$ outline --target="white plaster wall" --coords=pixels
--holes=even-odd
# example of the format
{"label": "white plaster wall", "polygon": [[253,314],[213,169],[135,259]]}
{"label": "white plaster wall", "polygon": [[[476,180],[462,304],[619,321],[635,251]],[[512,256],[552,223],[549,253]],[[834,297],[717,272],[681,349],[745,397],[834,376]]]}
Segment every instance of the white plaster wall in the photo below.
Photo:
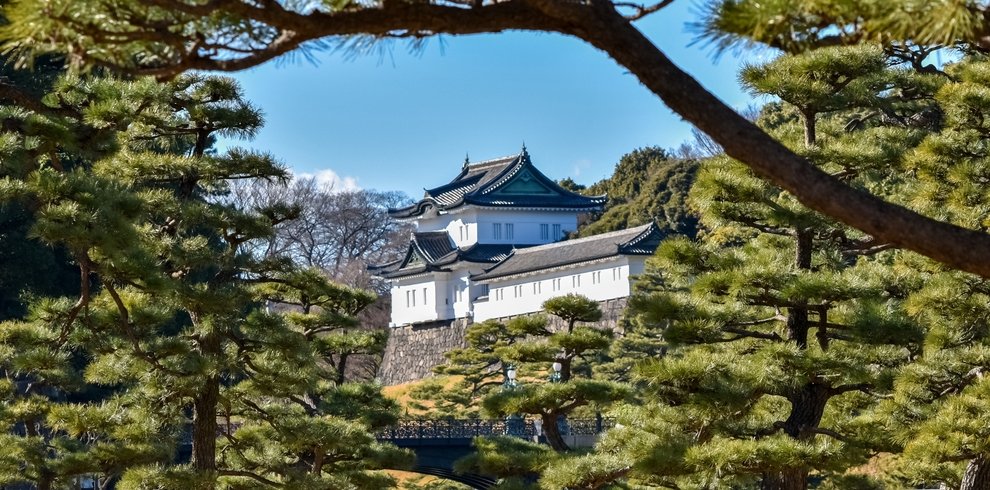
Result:
{"label": "white plaster wall", "polygon": [[[442,319],[441,312],[446,313],[448,307],[444,301],[445,297],[439,297],[442,293],[442,287],[447,283],[446,273],[442,274],[431,274],[393,280],[391,289],[392,307],[391,322],[394,327],[418,322],[433,321]],[[411,304],[412,295],[415,295],[415,304]]]}
{"label": "white plaster wall", "polygon": [[[482,243],[532,244],[552,243],[560,240],[564,233],[576,230],[578,216],[578,212],[527,211],[521,210],[517,211],[490,209],[478,209],[477,216],[477,242]],[[493,223],[502,223],[502,234],[501,239],[496,239],[493,234]],[[541,236],[540,224],[549,224],[549,237],[545,239]],[[513,224],[513,238],[508,237],[506,227],[507,223]],[[560,225],[561,236],[554,236],[553,231],[553,224]]]}
{"label": "white plaster wall", "polygon": [[473,272],[467,269],[461,269],[453,272],[448,283],[449,293],[452,303],[452,318],[461,318],[466,317],[472,314],[473,297],[470,293],[471,286],[469,276]]}
{"label": "white plaster wall", "polygon": [[[464,211],[423,218],[416,221],[417,231],[422,232],[445,230],[458,247],[466,248],[476,243],[497,244],[523,244],[527,245],[551,243],[558,241],[567,233],[577,229],[579,213],[567,211],[544,211],[506,210],[482,208],[471,208]],[[502,235],[500,239],[495,239],[493,226],[496,222],[502,225]],[[548,225],[548,237],[543,239],[540,224]],[[513,224],[513,236],[509,238],[506,224]],[[554,235],[554,225],[560,225],[560,236]]]}
{"label": "white plaster wall", "polygon": [[417,231],[421,232],[445,230],[457,246],[465,248],[478,242],[477,210],[469,209],[464,211],[451,214],[445,214],[427,218],[420,219],[416,221]]}
{"label": "white plaster wall", "polygon": [[643,257],[620,256],[606,261],[576,266],[571,268],[541,273],[537,275],[487,281],[489,288],[488,300],[474,303],[474,321],[483,321],[488,319],[536,312],[542,310],[542,303],[548,299],[572,293],[581,294],[593,300],[600,301],[629,296],[631,289],[630,274],[632,270],[642,271]]}

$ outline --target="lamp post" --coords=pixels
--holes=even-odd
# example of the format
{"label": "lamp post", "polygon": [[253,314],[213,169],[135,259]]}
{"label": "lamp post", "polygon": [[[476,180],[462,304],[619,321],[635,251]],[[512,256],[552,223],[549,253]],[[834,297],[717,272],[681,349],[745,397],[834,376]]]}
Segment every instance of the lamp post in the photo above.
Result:
{"label": "lamp post", "polygon": [[[561,377],[562,363],[558,361],[556,361],[551,364],[552,371],[549,378],[550,383],[561,383],[562,381]],[[569,425],[566,419],[562,414],[556,418],[556,426],[559,434],[564,435],[569,434]]]}
{"label": "lamp post", "polygon": [[513,389],[517,386],[516,380],[517,374],[517,370],[513,364],[507,364],[505,371],[505,379],[503,384],[503,388],[510,392]]}
{"label": "lamp post", "polygon": [[[518,414],[514,413],[506,417],[506,434],[510,436],[525,436],[525,420]],[[518,385],[516,380],[517,374],[516,367],[512,364],[507,364],[505,368],[505,379],[503,383],[503,390],[508,391],[514,390]]]}

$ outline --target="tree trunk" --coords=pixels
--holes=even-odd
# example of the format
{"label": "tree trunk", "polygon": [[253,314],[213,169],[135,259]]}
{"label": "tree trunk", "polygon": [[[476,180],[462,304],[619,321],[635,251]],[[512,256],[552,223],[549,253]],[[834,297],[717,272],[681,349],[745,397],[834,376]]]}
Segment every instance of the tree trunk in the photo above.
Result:
{"label": "tree trunk", "polygon": [[960,490],[990,490],[990,460],[984,455],[979,455],[968,463],[960,486]]}
{"label": "tree trunk", "polygon": [[560,377],[561,384],[570,380],[572,375],[572,363],[573,359],[565,357],[557,360],[561,364]]}
{"label": "tree trunk", "polygon": [[803,490],[807,489],[807,482],[808,470],[805,468],[789,468],[783,471],[772,473],[764,473],[760,487],[761,490]]}
{"label": "tree trunk", "polygon": [[543,431],[547,441],[551,448],[558,452],[564,452],[570,449],[563,439],[557,424],[558,415],[542,415],[543,427]]}
{"label": "tree trunk", "polygon": [[[219,393],[220,381],[218,375],[212,375],[207,377],[193,404],[192,461],[194,469],[200,473],[216,473],[216,445],[218,434],[217,409],[219,402]],[[216,359],[221,353],[221,339],[216,333],[208,333],[203,335],[200,341],[200,347],[203,355],[210,359]]]}
{"label": "tree trunk", "polygon": [[[795,439],[807,440],[815,436],[814,430],[819,426],[826,405],[831,395],[829,386],[812,382],[787,397],[791,405],[791,411],[783,426],[784,433]],[[760,490],[803,490],[807,488],[807,478],[809,469],[805,466],[787,468],[778,472],[764,473]],[[787,338],[803,350],[808,347],[809,318],[809,310],[807,306],[789,308],[787,319]],[[812,265],[813,235],[810,229],[800,229],[795,232],[796,242],[795,265],[798,270],[810,270]]]}
{"label": "tree trunk", "polygon": [[783,431],[793,438],[800,440],[807,440],[813,437],[821,421],[826,406],[832,395],[830,386],[813,382],[805,385],[797,392],[790,394],[787,398],[791,405],[791,411],[783,426]]}
{"label": "tree trunk", "polygon": [[194,414],[192,438],[193,445],[192,450],[193,467],[198,471],[209,472],[216,470],[216,442],[218,435],[217,410],[219,398],[219,379],[215,376],[211,376],[206,381],[199,394],[194,401]]}
{"label": "tree trunk", "polygon": [[[789,308],[787,320],[787,329],[788,339],[794,342],[801,350],[808,347],[809,314],[807,306]],[[795,262],[796,268],[800,270],[810,270],[812,265],[813,235],[809,229],[800,229],[795,232],[796,241]]]}
{"label": "tree trunk", "polygon": [[339,359],[336,368],[337,372],[336,373],[335,382],[337,386],[341,386],[346,382],[347,378],[346,376],[347,364],[349,357],[349,353],[343,353],[339,355]]}
{"label": "tree trunk", "polygon": [[815,145],[817,141],[816,130],[816,115],[814,112],[806,111],[803,114],[805,144],[807,147],[811,147]]}

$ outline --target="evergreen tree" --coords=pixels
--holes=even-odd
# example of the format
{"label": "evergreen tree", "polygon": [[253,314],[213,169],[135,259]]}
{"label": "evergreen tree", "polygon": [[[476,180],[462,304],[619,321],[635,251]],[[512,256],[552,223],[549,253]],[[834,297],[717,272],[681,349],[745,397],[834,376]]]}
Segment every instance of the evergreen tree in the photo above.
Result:
{"label": "evergreen tree", "polygon": [[[892,433],[893,447],[904,447],[897,466],[899,475],[911,484],[940,483],[964,490],[974,490],[990,486],[990,455],[985,407],[989,401],[984,373],[990,366],[990,302],[990,283],[970,275],[947,270],[920,258],[906,256],[902,266],[914,268],[925,278],[924,287],[911,296],[908,305],[909,312],[928,328],[922,356],[898,376],[895,395],[879,412]],[[946,68],[952,79],[938,91],[936,98],[945,114],[945,130],[927,137],[905,162],[905,171],[918,178],[901,200],[913,207],[968,228],[987,231],[990,213],[990,196],[982,183],[990,168],[990,149],[986,145],[987,117],[990,112],[990,63],[978,56]]]}
{"label": "evergreen tree", "polygon": [[[29,235],[34,216],[27,202],[13,200],[0,202],[0,263],[5,264],[0,270],[0,320],[22,317],[26,313],[27,297],[35,296],[78,295],[78,273],[72,265],[66,251],[60,247],[49,247]],[[0,68],[0,103],[16,104],[18,100],[37,100],[50,90],[56,79],[64,70],[60,59],[47,57],[39,60],[33,71],[15,69],[5,61]],[[0,161],[0,177],[8,175],[8,167]]]}
{"label": "evergreen tree", "polygon": [[[593,377],[593,367],[605,359],[613,337],[612,332],[582,323],[599,321],[602,314],[597,303],[583,296],[573,294],[546,300],[543,309],[557,319],[549,323],[544,316],[517,317],[504,324],[492,321],[471,325],[467,332],[468,347],[448,352],[448,364],[437,369],[437,373],[463,375],[463,381],[446,391],[436,384],[421,390],[418,396],[441,401],[440,406],[450,407],[456,404],[471,406],[480,403],[488,416],[507,418],[531,416],[538,420],[550,448],[510,437],[476,440],[478,453],[458,464],[462,468],[502,478],[500,488],[529,488],[528,479],[550,466],[553,462],[569,460],[573,457],[561,431],[567,417],[577,413],[589,413],[588,408],[600,410],[631,395],[630,390],[622,384]],[[506,373],[509,368],[518,370],[518,384],[510,383]],[[552,368],[557,362],[559,370]]]}
{"label": "evergreen tree", "polygon": [[687,193],[695,178],[698,162],[694,160],[672,158],[667,151],[657,147],[647,147],[635,150],[623,156],[617,164],[612,176],[594,184],[585,192],[589,194],[607,194],[609,198],[605,211],[579,230],[581,236],[589,236],[637,226],[653,221],[671,232],[694,237],[697,230],[697,215],[687,204]]}
{"label": "evergreen tree", "polygon": [[[33,107],[4,106],[5,132],[0,135],[0,149],[8,174],[0,183],[0,199],[20,199],[38,211],[32,232],[47,244],[65,246],[78,266],[81,292],[78,300],[38,299],[26,320],[1,323],[6,406],[17,408],[2,411],[9,451],[0,462],[0,480],[31,483],[39,488],[63,487],[82,474],[96,474],[105,485],[117,481],[120,488],[208,488],[253,485],[317,488],[380,488],[391,480],[373,469],[400,462],[404,454],[376,442],[369,431],[395,421],[396,407],[372,385],[341,384],[334,362],[360,341],[349,341],[345,328],[374,295],[338,285],[277,257],[258,258],[247,252],[247,242],[268,237],[275,225],[294,216],[294,208],[277,205],[255,210],[236,209],[215,199],[231,179],[285,179],[285,171],[268,155],[235,149],[221,154],[209,150],[216,135],[251,136],[261,124],[260,111],[243,101],[240,89],[229,78],[186,76],[169,83],[68,77]],[[96,401],[72,400],[82,385],[106,387],[110,392]],[[265,302],[303,303],[301,311],[281,313],[266,312]],[[189,450],[191,464],[175,464]]]}
{"label": "evergreen tree", "polygon": [[[901,310],[902,297],[915,286],[914,275],[888,268],[890,246],[861,235],[801,206],[792,196],[760,181],[742,166],[724,157],[706,162],[690,195],[708,230],[699,244],[677,237],[664,242],[651,265],[655,293],[633,297],[632,308],[640,321],[661,329],[669,348],[665,356],[638,368],[649,404],[620,408],[619,421],[626,427],[611,432],[599,445],[600,466],[646,484],[712,488],[757,483],[764,489],[804,489],[812,471],[828,477],[865,462],[874,450],[874,438],[858,416],[874,404],[876,394],[889,391],[895,370],[909,359],[905,352],[920,352],[922,330]],[[865,117],[875,112],[903,118],[932,106],[931,95],[941,81],[886,67],[881,50],[866,47],[822,49],[743,70],[743,80],[753,91],[779,96],[785,104],[768,108],[760,122],[825,169],[857,186],[892,191],[904,186],[893,169],[905,153],[921,141],[925,130],[900,125],[895,117]],[[573,482],[598,481],[601,471],[584,475],[561,468],[551,469]],[[619,453],[628,464],[609,463],[608,456]],[[850,119],[862,120],[862,125],[847,129]]]}

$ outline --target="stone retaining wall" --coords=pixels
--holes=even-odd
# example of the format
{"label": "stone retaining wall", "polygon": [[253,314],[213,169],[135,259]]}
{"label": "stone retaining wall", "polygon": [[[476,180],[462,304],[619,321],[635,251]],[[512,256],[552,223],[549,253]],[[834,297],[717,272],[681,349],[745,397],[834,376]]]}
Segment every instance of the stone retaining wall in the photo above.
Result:
{"label": "stone retaining wall", "polygon": [[458,319],[451,321],[445,321],[391,328],[378,377],[384,385],[395,385],[432,376],[432,369],[446,361],[444,354],[448,351],[466,346],[464,335],[467,327],[470,323],[469,319]]}
{"label": "stone retaining wall", "polygon": [[[396,385],[432,376],[434,367],[443,364],[446,360],[444,354],[449,351],[467,346],[464,337],[466,328],[471,324],[470,319],[463,318],[451,321],[444,321],[392,328],[390,334],[379,371],[378,377],[384,385]],[[619,329],[618,323],[627,303],[627,297],[599,302],[604,315],[598,326],[615,330]],[[564,324],[560,319],[550,316],[551,328],[560,329]],[[513,317],[498,318],[505,322]]]}

